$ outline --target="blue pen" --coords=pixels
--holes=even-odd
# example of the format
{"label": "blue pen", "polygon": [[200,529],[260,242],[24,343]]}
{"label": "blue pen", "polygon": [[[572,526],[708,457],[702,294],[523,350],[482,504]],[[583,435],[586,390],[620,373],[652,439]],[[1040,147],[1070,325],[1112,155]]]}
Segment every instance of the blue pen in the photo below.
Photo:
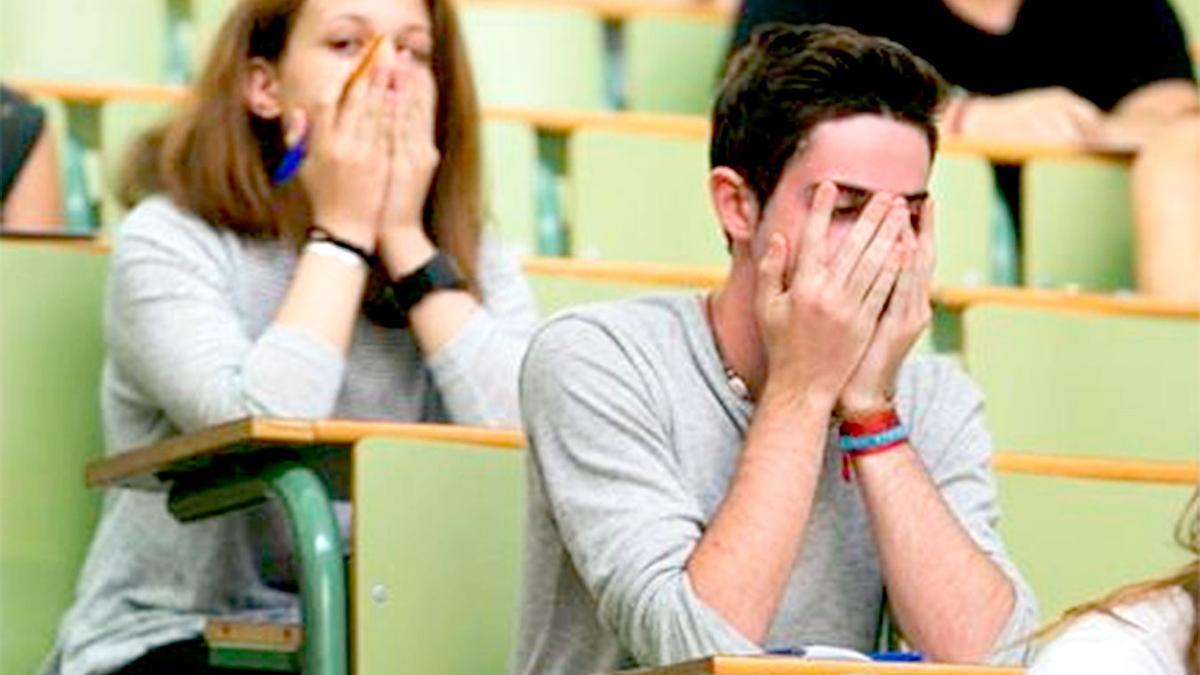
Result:
{"label": "blue pen", "polygon": [[307,151],[307,136],[305,135],[294,145],[289,147],[284,154],[272,177],[274,185],[282,185],[292,178],[298,171]]}
{"label": "blue pen", "polygon": [[918,662],[925,661],[922,652],[884,652],[874,652],[869,654],[870,658],[875,661],[888,662]]}

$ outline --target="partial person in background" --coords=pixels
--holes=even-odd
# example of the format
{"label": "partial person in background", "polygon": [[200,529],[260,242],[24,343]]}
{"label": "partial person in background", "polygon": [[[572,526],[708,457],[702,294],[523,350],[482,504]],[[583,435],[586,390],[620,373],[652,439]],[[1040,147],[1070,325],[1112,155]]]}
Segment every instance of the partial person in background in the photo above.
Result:
{"label": "partial person in background", "polygon": [[[1173,298],[1200,301],[1200,204],[1179,192],[1171,175],[1200,173],[1200,134],[1185,131],[1200,121],[1200,99],[1183,29],[1167,0],[1130,0],[1084,4],[1047,0],[744,0],[735,33],[735,49],[756,25],[772,22],[797,24],[830,23],[893,39],[927,60],[961,90],[945,112],[943,132],[1019,142],[1060,143],[1152,149],[1163,144],[1173,151],[1151,152],[1135,165],[1133,201],[1137,233],[1137,278],[1140,290]],[[1019,213],[1019,172],[999,171],[1000,186],[1015,215]],[[1162,208],[1187,201],[1189,208]]]}
{"label": "partial person in background", "polygon": [[[445,0],[241,0],[228,18],[186,110],[134,150],[134,192],[148,195],[123,219],[112,256],[106,314],[106,354],[101,395],[107,452],[114,454],[250,415],[305,419],[337,417],[517,426],[517,371],[536,317],[531,297],[516,260],[482,233],[478,108],[455,13]],[[206,615],[252,611],[287,612],[297,606],[287,526],[275,504],[184,525],[170,517],[164,495],[111,490],[46,673],[209,673],[202,631]],[[308,149],[295,179],[277,184],[273,176],[300,139]],[[340,496],[348,493],[346,466],[332,465],[326,479]]]}
{"label": "partial person in background", "polygon": [[0,85],[0,228],[24,231],[60,230],[64,224],[62,196],[56,151],[52,135],[46,125],[44,112],[19,93]]}
{"label": "partial person in background", "polygon": [[1176,531],[1176,539],[1195,558],[1179,571],[1169,576],[1132,585],[1116,591],[1103,599],[1068,611],[1063,618],[1041,633],[1058,635],[1037,656],[1028,675],[1200,675],[1200,495],[1199,491],[1193,495]]}

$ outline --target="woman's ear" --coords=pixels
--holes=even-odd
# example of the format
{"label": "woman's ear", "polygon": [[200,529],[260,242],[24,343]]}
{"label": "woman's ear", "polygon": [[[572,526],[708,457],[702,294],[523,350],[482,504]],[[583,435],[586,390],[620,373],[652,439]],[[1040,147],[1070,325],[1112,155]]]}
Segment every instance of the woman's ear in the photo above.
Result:
{"label": "woman's ear", "polygon": [[279,82],[275,66],[259,56],[250,60],[248,73],[243,83],[243,99],[248,110],[257,117],[268,120],[277,119],[282,115],[282,106],[279,99]]}
{"label": "woman's ear", "polygon": [[748,245],[753,238],[759,219],[760,211],[757,198],[742,176],[732,168],[720,166],[711,170],[709,180],[710,198],[731,249],[739,244]]}

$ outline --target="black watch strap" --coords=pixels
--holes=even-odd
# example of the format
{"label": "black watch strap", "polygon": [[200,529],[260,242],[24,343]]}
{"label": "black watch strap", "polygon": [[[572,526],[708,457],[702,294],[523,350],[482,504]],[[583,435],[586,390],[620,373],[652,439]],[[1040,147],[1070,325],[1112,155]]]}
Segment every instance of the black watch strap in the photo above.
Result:
{"label": "black watch strap", "polygon": [[453,259],[439,251],[434,256],[415,271],[391,283],[380,284],[374,291],[369,291],[364,303],[365,314],[373,323],[390,328],[403,328],[408,326],[408,315],[412,308],[428,295],[436,290],[451,289],[461,290],[466,288],[465,282]]}
{"label": "black watch strap", "polygon": [[417,304],[429,294],[437,290],[450,289],[460,290],[465,288],[465,283],[454,260],[439,250],[433,257],[415,271],[395,281],[391,285],[399,309],[406,314]]}

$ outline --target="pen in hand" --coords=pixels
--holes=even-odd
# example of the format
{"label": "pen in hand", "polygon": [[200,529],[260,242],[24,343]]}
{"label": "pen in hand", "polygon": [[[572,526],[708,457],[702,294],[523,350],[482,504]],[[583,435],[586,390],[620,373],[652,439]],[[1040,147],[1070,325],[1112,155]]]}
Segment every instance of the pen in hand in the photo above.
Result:
{"label": "pen in hand", "polygon": [[[297,132],[292,131],[295,137],[285,138],[286,150],[272,176],[272,182],[276,185],[282,185],[294,177],[299,170],[307,151],[307,127]],[[354,84],[367,72],[384,38],[384,35],[376,35],[372,39],[359,62],[344,84],[337,101],[337,109],[340,110],[344,105],[350,91]]]}

